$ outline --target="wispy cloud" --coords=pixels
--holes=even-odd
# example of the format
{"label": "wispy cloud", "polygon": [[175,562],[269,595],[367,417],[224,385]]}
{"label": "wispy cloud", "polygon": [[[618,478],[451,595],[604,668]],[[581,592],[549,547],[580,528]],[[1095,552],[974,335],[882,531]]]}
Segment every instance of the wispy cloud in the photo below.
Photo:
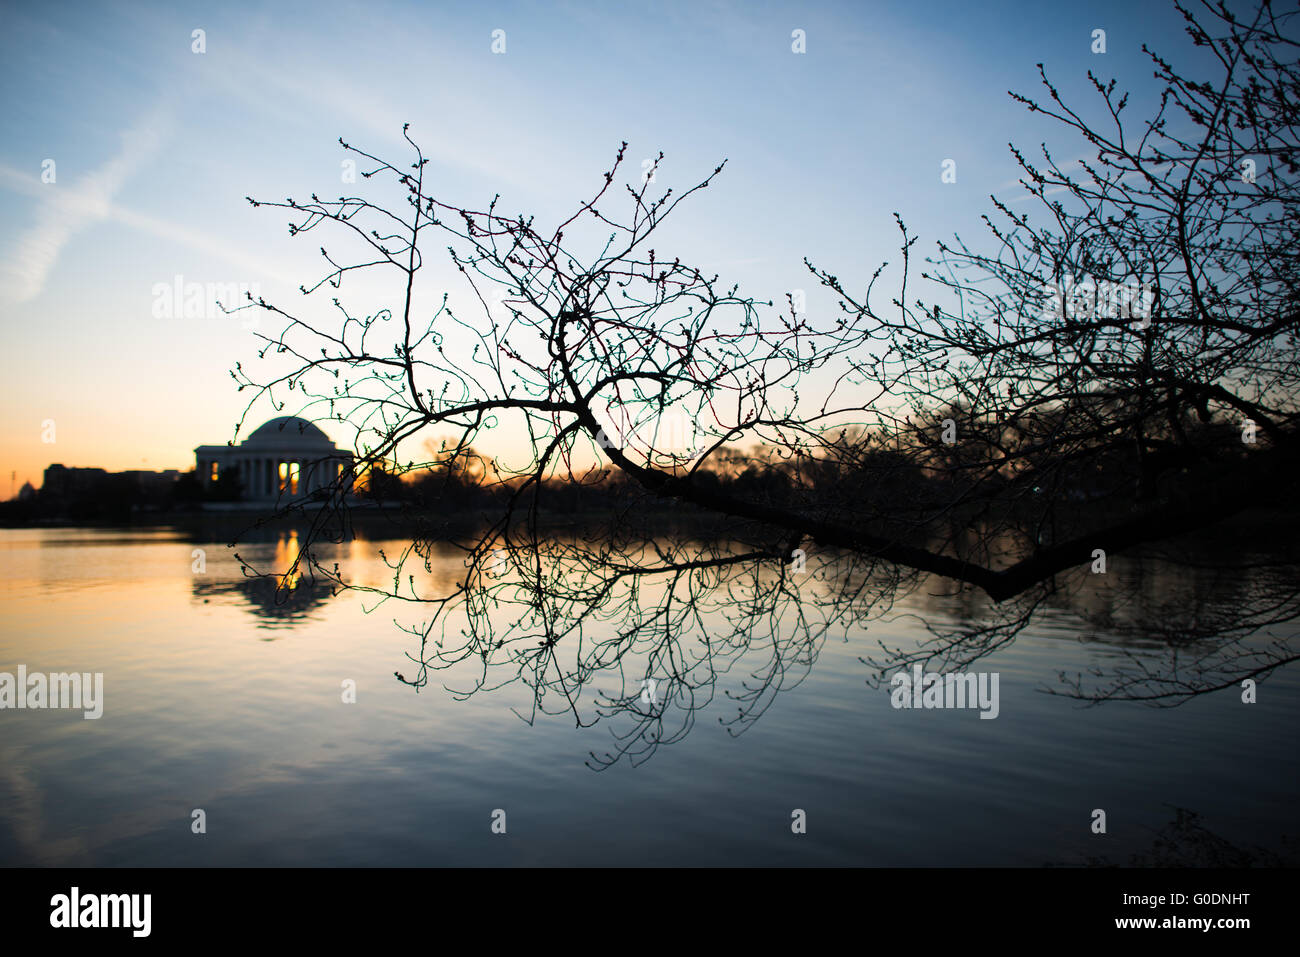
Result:
{"label": "wispy cloud", "polygon": [[39,295],[65,246],[76,235],[94,224],[109,219],[113,212],[112,200],[129,178],[149,160],[161,144],[168,121],[165,113],[158,109],[123,133],[121,151],[97,169],[71,184],[65,185],[57,180],[47,185],[35,177],[1,166],[0,176],[11,186],[36,197],[38,204],[33,224],[19,236],[0,264],[0,295],[16,303],[31,301]]}
{"label": "wispy cloud", "polygon": [[270,267],[267,262],[210,235],[115,204],[111,200],[131,174],[138,170],[158,147],[162,138],[156,118],[123,135],[124,145],[122,153],[74,185],[44,184],[38,177],[0,163],[0,185],[41,200],[32,226],[16,240],[0,267],[5,298],[18,304],[38,297],[65,244],[76,234],[96,223],[111,220],[156,237],[181,244],[238,267],[242,275],[259,274],[293,287],[298,284]]}

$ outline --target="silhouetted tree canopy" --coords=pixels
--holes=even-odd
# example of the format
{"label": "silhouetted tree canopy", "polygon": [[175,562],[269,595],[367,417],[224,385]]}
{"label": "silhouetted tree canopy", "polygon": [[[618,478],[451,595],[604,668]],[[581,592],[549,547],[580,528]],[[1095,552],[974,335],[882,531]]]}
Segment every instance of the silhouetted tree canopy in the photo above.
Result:
{"label": "silhouetted tree canopy", "polygon": [[[418,608],[417,686],[434,670],[475,661],[481,688],[521,679],[534,689],[536,711],[567,711],[586,722],[579,699],[596,675],[621,674],[623,689],[595,708],[634,717],[618,753],[642,754],[681,732],[740,650],[763,659],[736,723],[740,728],[810,667],[821,641],[886,610],[902,591],[935,578],[982,592],[987,623],[938,632],[926,660],[969,661],[1011,639],[1037,609],[1086,578],[1099,550],[1110,557],[1214,526],[1250,507],[1291,507],[1296,493],[1299,299],[1296,15],[1264,4],[1242,19],[1221,3],[1183,12],[1192,41],[1214,53],[1214,73],[1193,80],[1148,50],[1162,92],[1154,115],[1135,117],[1113,82],[1089,75],[1107,122],[1087,123],[1040,67],[1043,97],[1012,96],[1078,137],[1088,152],[1075,164],[1012,150],[1037,209],[1025,213],[994,197],[983,241],[943,243],[922,264],[900,215],[900,261],[863,281],[806,264],[839,305],[826,316],[749,298],[655,244],[660,225],[723,172],[724,162],[691,189],[653,193],[651,177],[622,183],[625,143],[589,198],[554,226],[498,207],[462,207],[432,193],[425,155],[404,128],[413,159],[393,163],[339,140],[362,163],[368,196],[250,203],[289,211],[291,235],[319,234],[327,269],[298,306],[252,301],[284,323],[261,351],[279,362],[267,376],[236,367],[233,376],[259,402],[356,427],[359,469],[371,472],[370,488],[426,510],[438,499],[484,509],[483,523],[469,536],[425,516],[408,524],[416,563],[439,537],[464,549],[465,575],[451,590],[428,592],[398,565],[387,596]],[[1271,670],[1294,656],[1288,646],[1245,655],[1234,625],[1218,656],[1179,678],[1178,698]],[[431,309],[420,281],[426,254],[442,247],[467,284],[456,301],[444,290]],[[352,313],[343,291],[359,271],[393,283],[390,305]],[[1297,597],[1284,576],[1260,620],[1238,606],[1239,621],[1290,621]],[[449,435],[400,481],[388,470],[405,447]],[[668,708],[646,710],[637,697],[641,675],[659,675],[670,690]],[[1143,697],[1149,674],[1099,693],[1080,686],[1078,695]],[[547,520],[581,508],[580,530],[557,536]],[[523,447],[483,460],[507,424]],[[339,588],[350,585],[323,564],[312,569]],[[346,510],[341,488],[329,508]]]}

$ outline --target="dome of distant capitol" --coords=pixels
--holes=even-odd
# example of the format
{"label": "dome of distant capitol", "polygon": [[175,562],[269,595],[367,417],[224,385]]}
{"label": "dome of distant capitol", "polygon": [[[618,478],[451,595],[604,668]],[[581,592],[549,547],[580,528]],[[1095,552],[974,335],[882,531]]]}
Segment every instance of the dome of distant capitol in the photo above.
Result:
{"label": "dome of distant capitol", "polygon": [[294,416],[281,416],[268,421],[253,431],[244,444],[258,444],[290,442],[296,444],[315,444],[324,443],[332,445],[331,440],[320,428],[310,421]]}
{"label": "dome of distant capitol", "polygon": [[254,502],[281,502],[305,496],[334,486],[352,460],[351,453],[337,448],[325,432],[308,420],[294,416],[280,416],[267,421],[257,428],[239,445],[203,445],[195,449],[197,473],[206,488],[213,488],[222,478],[239,483],[238,499]]}

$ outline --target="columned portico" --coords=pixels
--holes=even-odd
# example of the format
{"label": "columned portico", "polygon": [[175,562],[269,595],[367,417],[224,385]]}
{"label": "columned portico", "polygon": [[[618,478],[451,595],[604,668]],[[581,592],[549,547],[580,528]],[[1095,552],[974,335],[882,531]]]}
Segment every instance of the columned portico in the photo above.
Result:
{"label": "columned portico", "polygon": [[280,502],[305,497],[320,491],[334,488],[351,460],[351,454],[337,448],[324,432],[306,420],[290,416],[272,419],[260,427],[238,446],[200,446],[195,449],[198,474],[205,487],[210,488],[224,475],[237,470],[242,499],[247,501]]}

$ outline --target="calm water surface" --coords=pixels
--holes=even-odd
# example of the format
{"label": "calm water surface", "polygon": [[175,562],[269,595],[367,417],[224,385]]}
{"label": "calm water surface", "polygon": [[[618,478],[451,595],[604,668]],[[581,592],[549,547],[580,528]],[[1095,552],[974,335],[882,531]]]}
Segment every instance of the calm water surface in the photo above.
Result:
{"label": "calm water surface", "polygon": [[[412,640],[393,625],[405,610],[353,593],[278,606],[242,582],[237,564],[224,545],[170,529],[0,530],[0,670],[104,672],[103,718],[85,721],[79,711],[0,711],[0,863],[11,865],[334,865],[661,864],[1036,865],[1144,852],[1177,806],[1196,810],[1212,830],[1235,843],[1272,847],[1294,829],[1300,684],[1293,668],[1262,684],[1259,704],[1244,707],[1236,691],[1204,696],[1172,710],[1119,702],[1089,709],[1043,692],[1061,670],[1080,671],[1118,651],[1065,612],[1054,612],[975,668],[1000,672],[1001,716],[981,722],[976,711],[896,711],[887,690],[868,687],[861,643],[828,640],[806,681],[781,693],[748,732],[733,738],[718,721],[736,706],[720,693],[687,736],[636,767],[625,761],[598,773],[583,762],[612,745],[610,723],[577,731],[563,715],[525,724],[512,711],[531,700],[519,685],[458,701],[436,680],[418,694],[392,675],[411,672]],[[381,582],[380,542],[355,542],[339,554],[350,576]],[[883,637],[905,642],[922,636],[913,619],[871,626]],[[292,544],[273,536],[240,554],[273,559]],[[1088,828],[1092,808],[1108,809],[1109,834],[1093,837]],[[461,559],[450,553],[434,562],[433,575],[456,576]],[[790,833],[793,808],[807,811],[807,834]],[[207,834],[190,833],[194,808],[207,812]],[[342,680],[357,681],[357,704],[341,703]],[[507,811],[507,834],[490,832],[492,811]],[[206,549],[206,572],[192,572],[194,547]]]}

